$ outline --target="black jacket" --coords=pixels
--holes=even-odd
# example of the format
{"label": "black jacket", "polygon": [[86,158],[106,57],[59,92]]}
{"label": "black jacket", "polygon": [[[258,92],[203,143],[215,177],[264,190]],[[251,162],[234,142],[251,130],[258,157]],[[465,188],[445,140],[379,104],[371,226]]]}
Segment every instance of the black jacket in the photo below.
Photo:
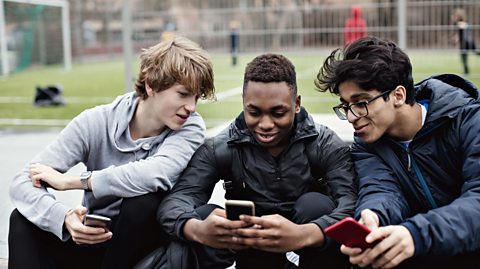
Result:
{"label": "black jacket", "polygon": [[[182,229],[184,222],[191,218],[200,218],[193,209],[208,202],[215,185],[221,179],[234,182],[234,189],[227,191],[226,199],[251,200],[255,202],[256,210],[256,215],[272,214],[277,213],[284,215],[292,208],[293,204],[300,195],[312,190],[316,182],[315,178],[322,177],[328,186],[328,194],[337,206],[331,214],[323,216],[313,221],[322,229],[344,218],[353,214],[357,196],[354,171],[349,148],[333,131],[324,126],[316,125],[303,108],[295,117],[294,130],[290,143],[277,158],[273,158],[266,149],[258,145],[245,124],[243,113],[226,129],[214,138],[209,139],[197,150],[185,171],[172,190],[159,207],[157,217],[167,233],[181,239],[183,235]],[[225,161],[219,161],[215,155],[217,151],[216,147],[222,147],[229,152],[230,161],[222,167],[218,166]],[[307,149],[315,160],[308,162]],[[315,165],[315,173],[310,166],[310,162]]]}
{"label": "black jacket", "polygon": [[[406,149],[398,142],[386,136],[371,144],[364,144],[361,140],[356,138],[352,148],[359,180],[359,197],[357,215],[365,208],[370,208],[378,214],[382,225],[400,224],[406,227],[412,235],[415,246],[415,256],[453,256],[458,254],[471,253],[480,250],[480,108],[478,91],[473,84],[455,75],[441,75],[427,79],[416,85],[416,100],[429,104],[425,123]],[[476,256],[477,265],[480,264],[480,256]]]}

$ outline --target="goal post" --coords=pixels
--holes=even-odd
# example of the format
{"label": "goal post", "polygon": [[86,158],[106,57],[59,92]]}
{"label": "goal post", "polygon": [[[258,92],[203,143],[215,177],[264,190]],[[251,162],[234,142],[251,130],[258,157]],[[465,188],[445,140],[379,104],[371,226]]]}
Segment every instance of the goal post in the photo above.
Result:
{"label": "goal post", "polygon": [[[14,62],[19,56],[22,66],[30,63],[33,46],[33,37],[38,36],[37,44],[41,49],[40,54],[49,48],[51,49],[51,44],[47,44],[47,41],[43,33],[34,33],[39,28],[44,30],[45,26],[41,17],[45,7],[49,7],[60,8],[60,19],[57,27],[61,29],[61,37],[63,64],[66,71],[70,70],[72,61],[70,25],[69,12],[69,3],[65,0],[0,0],[0,56],[1,60],[0,73],[3,77],[15,71]],[[13,24],[8,22],[6,4],[7,2],[20,4],[19,8],[14,11],[18,13],[27,12],[31,18],[31,22],[21,22],[19,27],[23,31],[19,31],[15,34],[22,36],[19,38],[26,49],[20,54],[15,56],[13,61],[12,61],[10,52],[8,50],[9,33],[11,35],[12,31],[7,32],[7,28]],[[36,5],[37,7],[27,10],[24,6]],[[39,55],[40,58],[46,56],[44,55]]]}

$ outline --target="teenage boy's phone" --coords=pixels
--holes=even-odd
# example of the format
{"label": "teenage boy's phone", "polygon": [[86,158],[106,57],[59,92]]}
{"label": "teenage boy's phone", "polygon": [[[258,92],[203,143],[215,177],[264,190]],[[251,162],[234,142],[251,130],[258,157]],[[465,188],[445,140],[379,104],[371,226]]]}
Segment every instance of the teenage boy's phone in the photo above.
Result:
{"label": "teenage boy's phone", "polygon": [[239,220],[239,216],[242,215],[248,215],[255,216],[255,206],[253,202],[252,201],[240,200],[226,200],[225,205],[226,214],[228,219],[231,220]]}
{"label": "teenage boy's phone", "polygon": [[367,227],[361,224],[351,217],[347,217],[342,220],[328,227],[324,231],[324,233],[339,243],[349,247],[357,247],[363,249],[371,248],[375,246],[381,239],[371,243],[367,243],[365,240],[366,236],[371,232]]}
{"label": "teenage boy's phone", "polygon": [[110,230],[111,220],[110,218],[103,216],[92,214],[87,214],[84,219],[84,224],[85,226],[98,227],[105,228],[107,231]]}

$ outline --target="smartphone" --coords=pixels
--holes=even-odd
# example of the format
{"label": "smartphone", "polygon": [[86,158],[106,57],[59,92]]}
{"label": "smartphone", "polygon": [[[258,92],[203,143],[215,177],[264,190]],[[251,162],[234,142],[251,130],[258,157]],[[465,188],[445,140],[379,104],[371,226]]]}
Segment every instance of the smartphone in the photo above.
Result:
{"label": "smartphone", "polygon": [[231,220],[239,220],[239,216],[242,215],[248,215],[255,216],[255,206],[253,202],[252,201],[240,200],[226,200],[225,205],[226,214],[228,219]]}
{"label": "smartphone", "polygon": [[348,217],[324,229],[324,233],[339,243],[349,247],[358,247],[364,249],[371,248],[375,246],[381,239],[371,243],[367,243],[365,240],[366,236],[371,232],[367,227],[361,224],[351,217]]}
{"label": "smartphone", "polygon": [[84,225],[94,227],[99,227],[104,228],[108,231],[110,230],[111,220],[110,218],[103,216],[92,214],[87,214],[84,219]]}

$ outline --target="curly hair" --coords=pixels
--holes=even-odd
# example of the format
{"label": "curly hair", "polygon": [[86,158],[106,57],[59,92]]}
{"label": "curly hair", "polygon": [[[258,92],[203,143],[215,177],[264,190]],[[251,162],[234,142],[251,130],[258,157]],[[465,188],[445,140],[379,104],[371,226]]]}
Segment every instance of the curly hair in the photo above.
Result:
{"label": "curly hair", "polygon": [[342,83],[348,81],[355,83],[362,89],[368,91],[377,90],[383,93],[394,89],[400,85],[406,88],[406,103],[412,105],[415,103],[414,94],[414,86],[412,74],[412,66],[409,57],[394,43],[390,41],[380,39],[376,37],[368,36],[357,40],[346,46],[342,49],[336,49],[327,57],[314,82],[317,90],[321,92],[329,91],[331,94],[339,95],[339,91],[338,86]]}
{"label": "curly hair", "polygon": [[178,83],[182,85],[202,99],[215,99],[214,78],[212,64],[207,53],[196,43],[184,37],[176,36],[168,40],[161,42],[147,49],[144,49],[140,56],[141,62],[140,71],[137,79],[135,83],[135,88],[137,95],[143,99],[148,97],[146,92],[145,83],[147,83],[154,91],[159,92],[167,89]]}
{"label": "curly hair", "polygon": [[297,88],[295,67],[284,55],[268,53],[267,54],[263,54],[256,57],[246,66],[245,70],[243,86],[243,90],[244,92],[249,81],[269,83],[270,82],[286,82],[292,92],[293,96],[297,97]]}

